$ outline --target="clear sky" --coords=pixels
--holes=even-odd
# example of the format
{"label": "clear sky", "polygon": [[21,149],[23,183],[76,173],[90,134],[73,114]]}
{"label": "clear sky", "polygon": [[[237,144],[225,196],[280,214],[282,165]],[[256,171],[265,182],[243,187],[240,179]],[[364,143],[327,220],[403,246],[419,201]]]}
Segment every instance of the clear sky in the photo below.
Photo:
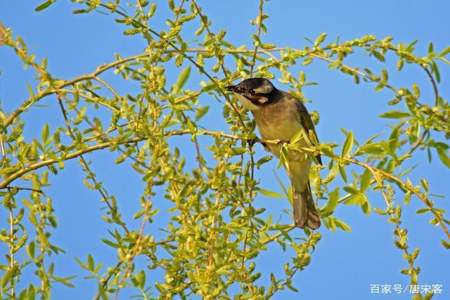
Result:
{"label": "clear sky", "polygon": [[[433,42],[437,50],[450,46],[450,1],[389,0],[365,1],[350,0],[332,1],[270,0],[266,5],[268,33],[262,39],[280,46],[303,47],[307,44],[304,37],[314,38],[326,31],[331,39],[353,39],[369,33],[381,37],[392,35],[396,41],[408,43],[418,39],[418,53],[425,54],[429,42]],[[353,233],[331,232],[321,227],[322,240],[313,255],[312,264],[294,279],[303,299],[410,299],[409,293],[392,296],[370,294],[370,284],[407,284],[408,277],[400,274],[400,269],[407,266],[399,250],[393,246],[392,227],[383,217],[373,214],[369,216],[363,215],[358,207],[340,206],[335,214],[352,226]],[[143,41],[123,36],[119,27],[111,17],[98,14],[71,15],[75,6],[67,1],[60,1],[40,14],[33,11],[41,1],[0,1],[0,21],[25,40],[31,52],[39,58],[49,58],[49,71],[61,78],[69,78],[92,71],[99,64],[112,61],[114,52],[123,56],[140,53],[145,45]],[[73,258],[85,258],[87,253],[91,253],[106,265],[114,260],[115,252],[99,241],[107,235],[107,226],[100,220],[102,205],[95,193],[86,189],[81,182],[83,175],[76,161],[68,164],[60,175],[52,178],[48,192],[53,198],[60,225],[54,234],[54,242],[66,250],[66,254],[56,258],[59,274],[77,275],[75,290],[56,285],[54,299],[84,299],[91,296],[95,288],[93,282],[82,279],[86,274],[79,269]],[[325,142],[343,142],[342,128],[352,129],[357,139],[362,141],[373,134],[387,129],[388,123],[375,117],[386,109],[389,93],[374,93],[373,86],[365,84],[354,86],[351,79],[339,73],[327,70],[326,65],[320,63],[307,68],[298,67],[306,72],[308,80],[320,83],[305,90],[309,109],[320,111],[321,121],[317,128],[320,139]],[[443,284],[443,293],[432,299],[450,299],[449,254],[438,242],[444,237],[440,230],[428,224],[429,217],[413,213],[423,205],[415,198],[404,210],[405,225],[409,228],[410,246],[423,248],[416,263],[421,267],[420,284]],[[249,22],[257,13],[257,0],[198,1],[212,21],[214,30],[225,29],[229,40],[236,44],[250,44],[254,29]],[[125,214],[136,210],[142,185],[125,165],[111,165],[114,158],[108,152],[89,157],[107,187],[116,195]],[[2,47],[0,51],[0,105],[9,112],[13,109],[28,95],[26,84],[33,83],[33,75],[23,67],[10,50]],[[431,189],[435,194],[446,195],[445,199],[437,199],[437,206],[449,209],[449,170],[437,163],[427,163],[426,153],[418,153],[413,162],[416,168],[412,177],[415,181],[421,176],[429,178]],[[59,115],[50,113],[53,103],[42,101],[44,106],[22,116],[29,121],[27,135],[37,134],[44,123],[56,124],[61,122]],[[408,85],[415,81],[423,87],[424,100],[432,96],[432,90],[423,72],[414,67],[406,67],[404,72],[391,75],[395,85]],[[260,257],[261,271],[266,272],[278,267],[292,252],[285,253],[277,247],[272,247]],[[288,202],[259,196],[255,204],[288,221],[289,216],[281,212],[288,207]],[[257,172],[257,176],[265,188],[281,191],[273,179],[276,162],[272,162]],[[442,65],[440,90],[444,98],[450,98],[450,67]],[[216,129],[226,130],[226,124],[213,117],[206,119],[206,125]],[[199,77],[194,75],[189,81],[189,88],[199,88]],[[374,206],[382,206],[382,200],[378,194],[370,199]],[[293,299],[294,295],[290,292],[280,294],[277,299]],[[352,61],[357,65],[366,62],[365,58],[358,56]],[[257,158],[267,154],[258,146]],[[174,78],[179,70],[169,70],[168,74]],[[156,18],[162,25],[166,16],[161,15]],[[161,202],[162,212],[169,204]],[[5,213],[0,211],[1,223],[5,218]],[[283,171],[276,170],[284,179]],[[0,248],[2,257],[6,249]],[[275,81],[277,87],[284,87]]]}

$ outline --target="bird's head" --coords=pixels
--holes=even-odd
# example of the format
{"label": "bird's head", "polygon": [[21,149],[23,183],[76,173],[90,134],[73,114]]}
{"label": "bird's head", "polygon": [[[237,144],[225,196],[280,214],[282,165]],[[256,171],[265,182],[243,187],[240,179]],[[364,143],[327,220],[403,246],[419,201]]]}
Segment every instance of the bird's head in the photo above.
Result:
{"label": "bird's head", "polygon": [[236,85],[228,86],[226,89],[234,93],[241,102],[246,109],[252,110],[256,110],[260,108],[260,107],[269,103],[273,97],[272,97],[276,89],[272,83],[268,79],[264,78],[248,78]]}

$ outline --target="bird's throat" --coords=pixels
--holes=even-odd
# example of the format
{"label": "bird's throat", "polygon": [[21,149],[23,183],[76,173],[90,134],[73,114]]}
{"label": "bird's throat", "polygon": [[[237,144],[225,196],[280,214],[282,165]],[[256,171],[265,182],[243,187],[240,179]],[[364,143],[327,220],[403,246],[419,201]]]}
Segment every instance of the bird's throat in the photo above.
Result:
{"label": "bird's throat", "polygon": [[245,108],[251,111],[255,111],[260,109],[259,103],[258,100],[249,97],[249,98],[237,93],[235,93],[236,96],[243,106]]}

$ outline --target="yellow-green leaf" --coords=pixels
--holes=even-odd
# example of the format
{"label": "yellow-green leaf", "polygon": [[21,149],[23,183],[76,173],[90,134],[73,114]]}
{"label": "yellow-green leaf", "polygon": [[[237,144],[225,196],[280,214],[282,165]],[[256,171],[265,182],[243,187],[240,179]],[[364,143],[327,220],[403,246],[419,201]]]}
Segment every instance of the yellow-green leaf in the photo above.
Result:
{"label": "yellow-green leaf", "polygon": [[35,8],[35,11],[41,11],[47,8],[55,2],[55,0],[48,0],[39,5]]}
{"label": "yellow-green leaf", "polygon": [[448,47],[444,49],[439,55],[439,57],[444,57],[450,53],[450,47]]}
{"label": "yellow-green leaf", "polygon": [[353,133],[351,132],[350,131],[347,135],[347,137],[343,147],[341,156],[344,157],[348,156],[353,146],[354,140]]}
{"label": "yellow-green leaf", "polygon": [[360,186],[360,190],[363,191],[368,190],[366,189],[370,186],[371,178],[372,180],[372,175],[370,171],[366,169],[362,175],[361,174]]}
{"label": "yellow-green leaf", "polygon": [[273,198],[283,198],[286,197],[282,194],[277,192],[262,188],[257,188],[257,191],[261,194],[268,197]]}
{"label": "yellow-green leaf", "polygon": [[190,75],[191,68],[189,66],[183,70],[179,75],[177,80],[173,87],[173,93],[178,94],[187,81]]}
{"label": "yellow-green leaf", "polygon": [[314,46],[318,46],[326,39],[327,35],[326,33],[321,33],[316,39],[314,43]]}
{"label": "yellow-green leaf", "polygon": [[384,118],[396,119],[408,117],[412,116],[409,113],[401,111],[389,111],[384,113],[380,115],[379,116],[379,117]]}
{"label": "yellow-green leaf", "polygon": [[47,123],[46,123],[43,128],[41,134],[42,141],[45,143],[48,139],[49,135],[49,127]]}
{"label": "yellow-green leaf", "polygon": [[348,224],[341,220],[337,219],[334,220],[336,227],[337,227],[343,230],[343,231],[350,232],[352,231],[351,227]]}
{"label": "yellow-green leaf", "polygon": [[326,205],[321,209],[321,213],[322,217],[326,217],[332,214],[334,211],[338,203],[339,195],[339,187],[338,187],[333,190],[333,191],[329,193],[329,199]]}
{"label": "yellow-green leaf", "polygon": [[442,148],[437,148],[438,155],[440,159],[444,164],[446,167],[450,168],[450,159],[448,153],[448,151]]}

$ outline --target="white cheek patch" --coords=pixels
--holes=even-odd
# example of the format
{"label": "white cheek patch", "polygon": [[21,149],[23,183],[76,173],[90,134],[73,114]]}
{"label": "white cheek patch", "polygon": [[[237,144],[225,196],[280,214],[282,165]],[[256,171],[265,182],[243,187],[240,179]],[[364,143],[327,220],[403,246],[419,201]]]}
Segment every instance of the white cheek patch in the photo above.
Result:
{"label": "white cheek patch", "polygon": [[239,101],[240,101],[244,108],[248,109],[249,110],[254,111],[259,109],[261,109],[250,101],[250,100],[243,96],[237,93],[234,93],[234,94]]}
{"label": "white cheek patch", "polygon": [[273,88],[271,84],[265,82],[264,84],[257,88],[253,89],[254,92],[258,94],[270,94],[273,90]]}
{"label": "white cheek patch", "polygon": [[267,97],[261,96],[255,99],[257,100],[257,101],[262,104],[266,103],[269,99]]}

